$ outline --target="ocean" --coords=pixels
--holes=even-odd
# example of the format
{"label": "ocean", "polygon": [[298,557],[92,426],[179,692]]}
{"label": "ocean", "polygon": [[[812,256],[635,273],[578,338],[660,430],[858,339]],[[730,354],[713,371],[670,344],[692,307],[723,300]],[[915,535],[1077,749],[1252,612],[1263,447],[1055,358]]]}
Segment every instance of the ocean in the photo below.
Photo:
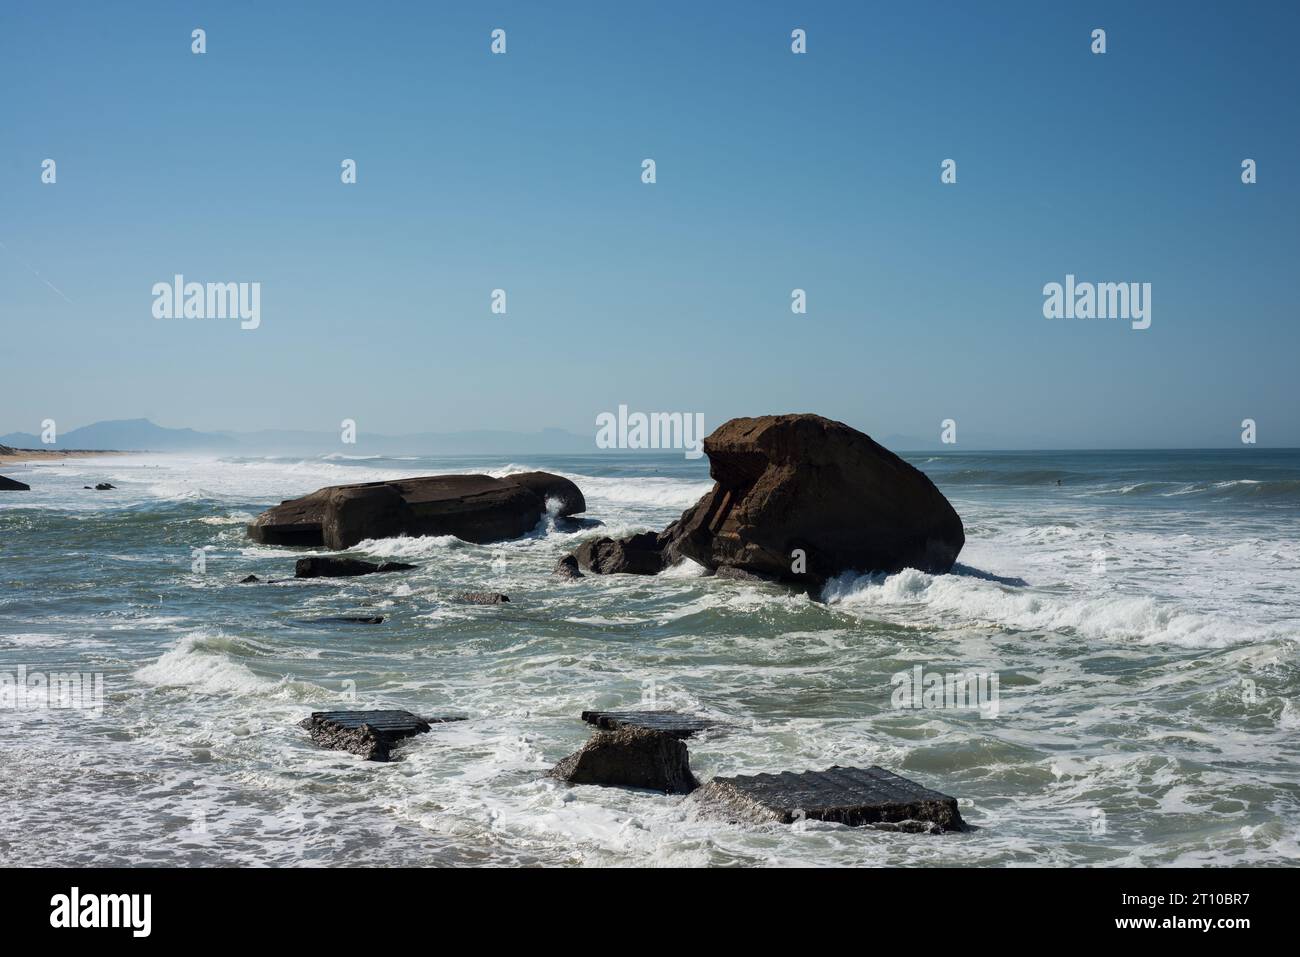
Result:
{"label": "ocean", "polygon": [[[1240,451],[921,453],[904,456],[928,474],[962,515],[968,540],[953,574],[842,575],[814,597],[776,586],[715,579],[688,565],[654,578],[609,575],[564,584],[548,577],[554,562],[587,537],[662,528],[708,490],[707,460],[622,452],[501,459],[432,457],[206,458],[157,455],[102,456],[4,469],[34,490],[0,494],[0,675],[78,673],[102,679],[101,708],[0,708],[0,865],[868,865],[1278,865],[1300,860],[1300,451]],[[696,777],[876,764],[956,797],[970,832],[922,837],[805,821],[789,826],[731,825],[702,814],[692,798],[558,783],[544,773],[588,738],[582,710],[663,707],[708,714],[726,725],[689,742]],[[599,528],[566,532],[546,518],[527,538],[483,547],[442,536],[362,542],[350,555],[419,564],[413,573],[239,586],[242,577],[291,578],[295,559],[313,551],[253,544],[243,528],[262,508],[326,485],[452,471],[507,473],[536,468],[562,473],[580,485]],[[388,765],[314,747],[296,723],[312,711],[356,706],[466,717],[406,742]],[[997,708],[897,707],[897,676],[924,673],[996,675]],[[509,605],[476,607],[453,601],[462,590],[505,591]],[[335,615],[386,615],[380,626],[311,621]]]}

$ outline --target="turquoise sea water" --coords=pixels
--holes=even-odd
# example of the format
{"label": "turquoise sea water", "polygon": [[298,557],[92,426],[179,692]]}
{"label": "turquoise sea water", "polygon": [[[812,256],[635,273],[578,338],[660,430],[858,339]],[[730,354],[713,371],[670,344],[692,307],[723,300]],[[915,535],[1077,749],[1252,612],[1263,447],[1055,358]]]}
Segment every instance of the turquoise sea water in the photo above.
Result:
{"label": "turquoise sea water", "polygon": [[[816,599],[775,587],[715,579],[688,565],[653,579],[618,575],[559,584],[548,577],[555,560],[588,536],[662,528],[708,489],[707,461],[628,453],[519,459],[102,457],[5,469],[34,488],[0,497],[0,674],[74,672],[103,676],[102,710],[0,708],[0,864],[487,864],[733,865],[1280,864],[1300,859],[1300,599],[1300,451],[1240,450],[1211,452],[920,453],[906,457],[932,477],[964,518],[968,542],[954,575],[841,576]],[[804,822],[792,827],[730,826],[700,814],[691,798],[557,784],[543,772],[586,740],[581,710],[642,705],[707,712],[731,726],[690,742],[696,776],[877,763],[957,797],[973,832],[934,839]],[[266,506],[327,484],[447,471],[511,472],[538,467],[567,474],[582,487],[601,528],[567,533],[547,521],[523,540],[482,547],[443,537],[362,542],[353,555],[418,563],[411,574],[240,587],[242,576],[287,577],[304,550],[261,546],[246,540],[243,524]],[[468,716],[411,741],[388,766],[314,748],[295,722],[323,707],[391,707]],[[974,710],[893,708],[891,678],[918,665],[935,673],[991,672],[999,677],[996,717]],[[452,602],[465,589],[505,591],[513,602],[494,608]],[[378,627],[309,621],[349,613],[388,616]],[[204,549],[205,571],[192,571],[193,549]],[[83,490],[99,480],[119,486],[112,493]]]}

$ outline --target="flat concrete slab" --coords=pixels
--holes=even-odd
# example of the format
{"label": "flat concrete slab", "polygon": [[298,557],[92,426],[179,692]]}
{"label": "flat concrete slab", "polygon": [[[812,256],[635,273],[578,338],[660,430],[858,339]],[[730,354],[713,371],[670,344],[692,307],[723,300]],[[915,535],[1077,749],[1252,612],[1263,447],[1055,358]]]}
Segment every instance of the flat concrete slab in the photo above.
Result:
{"label": "flat concrete slab", "polygon": [[678,738],[685,738],[717,725],[713,720],[672,711],[596,711],[582,711],[582,720],[604,730],[616,730],[622,728],[636,728],[660,732]]}
{"label": "flat concrete slab", "polygon": [[689,767],[689,753],[686,743],[672,735],[630,726],[609,731],[597,730],[580,750],[561,761],[549,774],[569,783],[649,789],[666,793],[688,794],[699,786]]}
{"label": "flat concrete slab", "polygon": [[824,771],[793,772],[715,778],[697,791],[697,798],[711,810],[734,820],[756,823],[792,823],[805,818],[854,826],[869,826],[885,829],[935,833],[966,830],[955,799],[876,766],[858,769],[834,766]]}
{"label": "flat concrete slab", "polygon": [[345,711],[314,712],[299,725],[308,730],[314,742],[319,746],[358,754],[369,760],[388,761],[393,746],[401,740],[430,730],[431,724],[464,719],[457,717],[438,717],[426,719],[404,710],[359,710]]}

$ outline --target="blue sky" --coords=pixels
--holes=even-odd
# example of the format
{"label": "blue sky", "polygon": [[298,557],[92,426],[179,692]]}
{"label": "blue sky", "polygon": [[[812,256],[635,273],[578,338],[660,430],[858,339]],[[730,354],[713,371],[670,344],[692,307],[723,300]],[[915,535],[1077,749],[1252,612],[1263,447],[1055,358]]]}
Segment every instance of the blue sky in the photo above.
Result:
{"label": "blue sky", "polygon": [[[1045,447],[1224,446],[1238,444],[1242,418],[1257,420],[1260,444],[1300,446],[1297,358],[1297,35],[1300,7],[1284,3],[377,3],[5,3],[0,22],[0,331],[6,354],[0,433],[145,415],[168,427],[333,430],[345,416],[378,433],[557,427],[589,433],[602,410],[703,411],[710,428],[733,415],[814,410],[872,432],[938,438],[941,419],[956,419],[960,441]],[[1042,318],[1042,286],[1070,273],[1082,280],[1152,283],[1152,327]],[[151,286],[178,273],[191,280],[261,282],[262,326],[246,332],[236,322],[153,319]],[[507,290],[508,315],[489,313],[491,289]],[[790,53],[792,28],[808,30],[808,54]],[[793,288],[808,290],[808,315],[790,313]],[[489,32],[507,30],[507,55],[489,53]],[[358,184],[340,184],[342,159],[358,161]],[[1240,183],[1244,157],[1258,161],[1258,184]],[[943,159],[958,161],[958,183],[939,183]],[[1107,29],[1107,54],[1089,52],[1094,27]],[[207,30],[208,53],[189,52],[194,27]],[[44,158],[57,160],[58,184],[40,183]],[[656,159],[658,183],[640,182],[645,157]]]}

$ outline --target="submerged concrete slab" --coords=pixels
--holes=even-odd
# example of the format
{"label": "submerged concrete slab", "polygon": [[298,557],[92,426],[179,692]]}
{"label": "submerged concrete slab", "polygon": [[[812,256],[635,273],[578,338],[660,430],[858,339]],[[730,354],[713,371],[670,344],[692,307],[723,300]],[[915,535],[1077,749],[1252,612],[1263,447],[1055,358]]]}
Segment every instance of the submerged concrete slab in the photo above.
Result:
{"label": "submerged concrete slab", "polygon": [[716,722],[700,717],[672,711],[600,711],[591,710],[582,712],[582,720],[604,730],[614,730],[627,727],[655,731],[679,738],[685,738],[712,727],[716,726]]}
{"label": "submerged concrete slab", "polygon": [[687,794],[699,786],[690,769],[688,748],[680,738],[659,732],[635,727],[625,727],[610,731],[596,730],[583,748],[558,763],[549,774],[571,784],[585,784],[646,789],[669,793]]}
{"label": "submerged concrete slab", "polygon": [[829,770],[715,778],[697,792],[696,798],[711,811],[733,820],[760,823],[776,822],[788,824],[803,819],[820,820],[854,826],[871,826],[885,829],[930,832],[966,830],[954,798],[928,788],[879,767],[851,768],[833,766]]}
{"label": "submerged concrete slab", "polygon": [[360,755],[368,760],[389,761],[392,747],[401,740],[430,730],[431,724],[464,719],[453,717],[438,717],[426,719],[404,710],[359,710],[347,711],[314,712],[299,725],[308,730],[314,743],[321,747],[347,751]]}

